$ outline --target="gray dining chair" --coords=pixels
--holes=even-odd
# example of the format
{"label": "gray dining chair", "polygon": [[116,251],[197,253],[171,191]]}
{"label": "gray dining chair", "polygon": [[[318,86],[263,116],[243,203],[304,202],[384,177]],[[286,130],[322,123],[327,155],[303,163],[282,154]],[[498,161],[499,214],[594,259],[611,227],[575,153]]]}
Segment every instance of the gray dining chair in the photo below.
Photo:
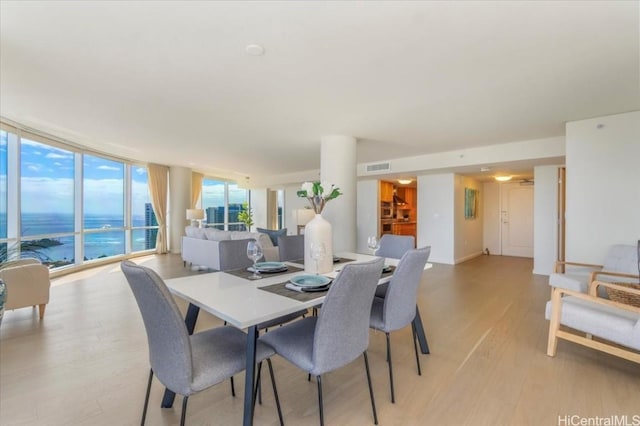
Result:
{"label": "gray dining chair", "polygon": [[431,248],[429,246],[419,249],[411,249],[404,254],[397,266],[389,283],[388,290],[385,298],[374,297],[370,315],[370,327],[385,333],[386,339],[387,359],[391,393],[391,402],[395,403],[393,374],[390,339],[390,333],[411,324],[418,372],[421,376],[421,370],[416,340],[417,336],[414,321],[416,315],[417,297],[417,292],[425,266],[428,260]]}
{"label": "gray dining chair", "polygon": [[[408,236],[388,234],[384,234],[379,241],[379,246],[374,255],[387,258],[401,259],[404,254],[409,250],[415,248],[415,240],[413,236]],[[388,284],[385,283],[377,287],[375,296],[378,297],[384,298],[387,291]]]}
{"label": "gray dining chair", "polygon": [[368,262],[347,264],[335,279],[326,296],[318,316],[308,317],[269,332],[260,337],[260,341],[269,345],[281,356],[304,371],[317,377],[317,383],[320,425],[324,424],[322,385],[321,375],[340,368],[363,354],[374,420],[374,424],[378,423],[367,355],[369,340],[369,318],[374,292],[382,271],[384,259],[377,258]]}
{"label": "gray dining chair", "polygon": [[304,235],[287,235],[285,236],[279,236],[278,240],[279,258],[281,262],[288,261],[299,260],[304,258]]}
{"label": "gray dining chair", "polygon": [[[148,338],[149,356],[151,366],[143,410],[141,424],[145,423],[152,381],[154,374],[165,387],[175,393],[183,395],[183,400],[180,424],[184,426],[188,397],[221,382],[244,370],[246,365],[246,334],[237,328],[226,326],[211,329],[190,335],[178,307],[163,280],[152,270],[129,261],[123,261],[120,266],[134,295],[142,316]],[[274,355],[276,351],[259,341],[256,350],[256,361],[261,362],[267,360],[272,379],[272,383],[280,424],[283,424],[281,411],[270,357]]]}

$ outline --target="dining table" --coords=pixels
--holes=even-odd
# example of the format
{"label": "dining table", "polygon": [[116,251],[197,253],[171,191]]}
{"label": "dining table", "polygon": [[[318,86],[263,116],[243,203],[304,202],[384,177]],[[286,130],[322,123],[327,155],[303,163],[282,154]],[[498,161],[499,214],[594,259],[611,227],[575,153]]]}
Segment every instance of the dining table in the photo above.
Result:
{"label": "dining table", "polygon": [[[189,334],[193,333],[199,312],[203,310],[224,321],[229,325],[246,330],[247,334],[243,426],[252,425],[254,410],[253,391],[256,379],[256,348],[258,336],[258,325],[267,321],[308,308],[312,308],[322,304],[327,292],[302,293],[284,288],[288,281],[298,275],[304,274],[304,264],[294,262],[283,262],[289,269],[278,273],[262,274],[263,278],[258,280],[252,280],[248,278],[252,273],[246,270],[206,273],[165,280],[168,288],[172,294],[188,302],[185,321]],[[375,256],[351,252],[340,252],[334,258],[333,270],[323,275],[334,280],[343,266],[351,262],[360,262],[372,260]],[[419,313],[416,305],[416,315],[414,322],[419,343],[422,353],[430,353]],[[172,406],[176,394],[166,388],[161,407],[168,408]],[[393,271],[382,274],[378,284],[390,282]],[[384,263],[392,269],[398,264],[399,259],[387,258]],[[424,270],[433,267],[427,263]]]}

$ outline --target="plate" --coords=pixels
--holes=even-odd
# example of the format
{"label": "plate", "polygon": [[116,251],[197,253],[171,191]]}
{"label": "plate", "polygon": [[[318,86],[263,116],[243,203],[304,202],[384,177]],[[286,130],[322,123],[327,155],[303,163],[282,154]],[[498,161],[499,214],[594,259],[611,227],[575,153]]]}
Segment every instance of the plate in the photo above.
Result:
{"label": "plate", "polygon": [[321,275],[298,275],[290,279],[290,282],[300,287],[305,289],[322,287],[326,287],[331,281],[331,279],[325,276]]}
{"label": "plate", "polygon": [[[258,272],[267,273],[271,273],[280,272],[288,270],[288,266],[283,263],[279,262],[256,262],[256,268]],[[251,272],[253,272],[253,266],[250,267],[246,269]]]}

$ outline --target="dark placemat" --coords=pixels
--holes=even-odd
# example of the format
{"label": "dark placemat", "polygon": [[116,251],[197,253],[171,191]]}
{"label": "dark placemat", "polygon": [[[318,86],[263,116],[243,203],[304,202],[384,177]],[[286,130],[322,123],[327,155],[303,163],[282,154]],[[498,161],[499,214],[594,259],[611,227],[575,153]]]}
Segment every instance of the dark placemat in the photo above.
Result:
{"label": "dark placemat", "polygon": [[382,272],[381,277],[387,277],[393,275],[394,272],[396,268],[396,266],[389,266],[389,271],[385,272],[383,270],[383,274]]}
{"label": "dark placemat", "polygon": [[[338,259],[336,260],[334,260],[333,264],[345,263],[346,262],[352,262],[356,260],[354,259],[353,259],[338,257]],[[290,261],[291,263],[300,264],[304,265],[304,259],[298,259]]]}
{"label": "dark placemat", "polygon": [[259,287],[259,289],[294,299],[298,301],[303,302],[309,301],[320,297],[325,296],[328,290],[320,292],[299,292],[286,288],[285,285],[289,282],[288,281],[262,287]]}
{"label": "dark placemat", "polygon": [[[288,281],[262,287],[259,287],[259,289],[294,299],[298,301],[304,302],[315,299],[326,294],[328,290],[320,292],[299,292],[286,288],[285,285],[289,282]],[[390,266],[390,271],[381,273],[381,277],[387,277],[392,275],[396,268],[395,266]]]}
{"label": "dark placemat", "polygon": [[[267,277],[275,276],[292,273],[303,271],[303,269],[291,265],[287,265],[288,269],[284,271],[278,272],[269,273],[261,272],[260,275],[266,278]],[[248,279],[249,276],[253,275],[253,272],[247,271],[246,268],[242,268],[238,269],[230,270],[224,272],[243,278]]]}

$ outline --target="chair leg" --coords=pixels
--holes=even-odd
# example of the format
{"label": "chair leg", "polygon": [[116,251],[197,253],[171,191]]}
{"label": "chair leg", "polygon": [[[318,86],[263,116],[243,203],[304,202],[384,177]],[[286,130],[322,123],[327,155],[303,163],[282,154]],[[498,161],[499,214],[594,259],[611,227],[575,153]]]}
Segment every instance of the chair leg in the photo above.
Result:
{"label": "chair leg", "polygon": [[185,424],[186,410],[187,408],[188,396],[184,396],[183,399],[182,407],[181,418],[180,426],[184,426]]}
{"label": "chair leg", "polygon": [[548,344],[547,351],[547,355],[552,357],[556,355],[557,345],[557,340],[556,333],[558,330],[560,325],[561,311],[561,294],[559,290],[554,288],[552,292],[552,309],[549,327]]}
{"label": "chair leg", "polygon": [[392,367],[392,362],[390,342],[390,334],[385,332],[386,336],[387,356],[389,375],[390,384],[391,398],[391,403],[395,403],[394,389],[394,385]]}
{"label": "chair leg", "polygon": [[322,426],[324,425],[323,406],[322,390],[321,377],[320,375],[317,376],[318,397],[319,409],[320,425]]}
{"label": "chair leg", "polygon": [[39,315],[40,319],[43,319],[45,311],[46,305],[47,304],[40,304],[39,307]]}
{"label": "chair leg", "polygon": [[374,424],[376,425],[378,424],[377,413],[376,411],[374,395],[372,386],[369,366],[367,353],[365,350],[363,354],[364,356],[365,365],[366,371],[368,384],[373,414],[374,420]]}
{"label": "chair leg", "polygon": [[236,396],[235,391],[234,380],[233,376],[231,377],[230,378],[230,383],[232,396],[234,397]]}
{"label": "chair leg", "polygon": [[141,426],[144,426],[145,422],[149,399],[150,394],[150,390],[152,382],[153,375],[153,371],[151,368],[150,371],[146,393],[141,422]]}
{"label": "chair leg", "polygon": [[269,369],[270,376],[272,383],[273,390],[280,424],[282,426],[284,425],[279,398],[277,391],[277,389],[274,372],[270,358],[267,358],[267,361]]}
{"label": "chair leg", "polygon": [[418,375],[421,376],[421,368],[418,351],[417,346],[417,333],[415,328],[415,324],[412,323],[412,331],[413,337],[414,349],[416,360],[417,365]]}

